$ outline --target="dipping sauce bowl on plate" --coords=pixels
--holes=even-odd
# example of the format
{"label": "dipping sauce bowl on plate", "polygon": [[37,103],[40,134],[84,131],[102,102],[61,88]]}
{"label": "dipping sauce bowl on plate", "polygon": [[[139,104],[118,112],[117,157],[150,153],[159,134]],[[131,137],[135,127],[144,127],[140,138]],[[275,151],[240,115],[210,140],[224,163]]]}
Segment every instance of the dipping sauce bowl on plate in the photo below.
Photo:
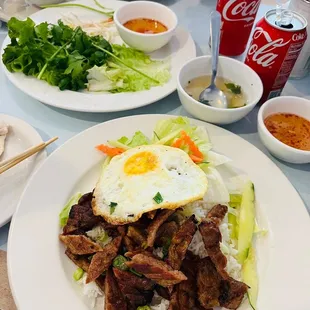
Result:
{"label": "dipping sauce bowl on plate", "polygon": [[132,47],[145,52],[152,52],[162,47],[168,43],[173,35],[178,23],[175,13],[169,8],[164,5],[155,2],[147,1],[134,1],[136,2],[131,2],[123,6],[116,11],[114,15],[114,21],[120,36],[125,43]]}
{"label": "dipping sauce bowl on plate", "polygon": [[275,156],[284,161],[292,163],[310,163],[310,100],[292,96],[283,96],[267,100],[262,106],[258,114],[258,130],[260,138],[268,150]]}
{"label": "dipping sauce bowl on plate", "polygon": [[218,74],[215,82],[218,88],[224,92],[228,101],[228,108],[219,108],[210,106],[199,102],[199,94],[210,84],[211,66],[211,56],[201,56],[188,61],[181,69],[177,78],[177,89],[180,100],[186,110],[195,117],[214,124],[229,124],[238,121],[249,113],[255,106],[261,98],[263,91],[262,83],[259,77],[250,67],[239,61],[231,58],[220,56],[218,64]]}

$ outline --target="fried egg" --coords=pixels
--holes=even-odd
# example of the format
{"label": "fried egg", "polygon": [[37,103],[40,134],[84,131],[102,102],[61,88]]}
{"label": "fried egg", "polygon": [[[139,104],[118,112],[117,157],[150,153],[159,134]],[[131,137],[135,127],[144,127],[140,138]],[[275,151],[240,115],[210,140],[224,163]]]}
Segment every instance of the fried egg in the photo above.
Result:
{"label": "fried egg", "polygon": [[130,149],[119,155],[114,157],[103,171],[94,191],[94,197],[92,203],[94,214],[103,216],[108,223],[117,224],[124,224],[137,221],[144,213],[158,209],[175,209],[193,201],[203,198],[207,190],[207,179],[205,174],[191,159],[183,150],[167,146],[157,145],[147,145]]}

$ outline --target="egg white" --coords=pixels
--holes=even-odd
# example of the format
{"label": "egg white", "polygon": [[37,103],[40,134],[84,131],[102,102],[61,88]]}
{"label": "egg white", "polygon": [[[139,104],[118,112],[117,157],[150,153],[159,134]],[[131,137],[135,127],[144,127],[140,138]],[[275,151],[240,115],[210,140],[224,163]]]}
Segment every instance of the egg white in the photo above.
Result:
{"label": "egg white", "polygon": [[[195,200],[202,199],[207,190],[207,179],[205,174],[191,159],[183,150],[167,146],[157,145],[148,145],[138,147],[128,150],[122,154],[114,157],[102,173],[94,191],[94,197],[92,203],[94,214],[103,216],[105,220],[113,224],[124,224],[137,221],[144,213],[158,209],[175,209]],[[163,199],[160,203],[155,202],[154,197],[159,192]],[[128,165],[135,158],[134,165]],[[111,209],[111,202],[116,207]]]}

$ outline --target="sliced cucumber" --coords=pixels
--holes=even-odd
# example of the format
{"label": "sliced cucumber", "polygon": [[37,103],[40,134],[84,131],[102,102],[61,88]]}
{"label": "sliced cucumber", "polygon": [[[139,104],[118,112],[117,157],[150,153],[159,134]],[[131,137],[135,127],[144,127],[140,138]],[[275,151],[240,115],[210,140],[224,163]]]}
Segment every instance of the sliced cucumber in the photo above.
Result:
{"label": "sliced cucumber", "polygon": [[240,264],[243,264],[248,255],[248,252],[252,244],[252,239],[255,227],[255,200],[254,187],[253,183],[249,181],[246,184],[242,195],[242,199],[239,212],[238,227],[239,225],[238,236],[238,260]]}
{"label": "sliced cucumber", "polygon": [[233,214],[229,213],[228,216],[228,221],[231,225],[230,234],[231,239],[237,240],[238,238],[238,230],[236,216]]}
{"label": "sliced cucumber", "polygon": [[[228,221],[231,225],[231,230],[230,237],[236,241],[238,240],[238,232],[239,228],[238,219],[235,214],[229,213],[228,216]],[[230,194],[230,199],[229,206],[234,209],[239,210],[240,208],[241,203],[242,199],[242,195],[238,194]]]}
{"label": "sliced cucumber", "polygon": [[238,209],[241,203],[242,199],[242,195],[240,194],[230,194],[230,201],[229,203],[230,207]]}
{"label": "sliced cucumber", "polygon": [[242,267],[242,278],[245,283],[250,287],[247,293],[250,305],[254,309],[252,310],[256,310],[257,299],[258,293],[258,279],[256,267],[256,258],[255,251],[253,247],[250,247],[249,251],[248,252],[248,256],[244,263]]}

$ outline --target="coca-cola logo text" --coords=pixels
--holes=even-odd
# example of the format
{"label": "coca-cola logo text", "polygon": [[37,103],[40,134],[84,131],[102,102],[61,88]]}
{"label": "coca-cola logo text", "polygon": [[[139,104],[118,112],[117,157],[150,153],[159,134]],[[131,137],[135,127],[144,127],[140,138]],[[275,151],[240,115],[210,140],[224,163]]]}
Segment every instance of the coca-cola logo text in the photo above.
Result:
{"label": "coca-cola logo text", "polygon": [[295,34],[292,36],[292,40],[295,41],[304,40],[306,36],[306,34],[304,33],[297,33],[299,34]]}
{"label": "coca-cola logo text", "polygon": [[254,22],[254,20],[260,4],[260,0],[255,0],[249,3],[245,2],[247,1],[240,2],[236,4],[239,0],[229,0],[225,5],[223,9],[222,14],[223,18],[228,21],[239,21]]}
{"label": "coca-cola logo text", "polygon": [[[268,67],[272,65],[275,61],[279,54],[275,52],[277,49],[286,45],[291,41],[284,42],[284,38],[279,38],[273,41],[268,33],[261,27],[257,27],[254,32],[252,42],[248,52],[248,56],[252,56],[252,60],[263,67]],[[267,42],[265,45],[260,46],[256,43],[256,39],[263,36]]]}

